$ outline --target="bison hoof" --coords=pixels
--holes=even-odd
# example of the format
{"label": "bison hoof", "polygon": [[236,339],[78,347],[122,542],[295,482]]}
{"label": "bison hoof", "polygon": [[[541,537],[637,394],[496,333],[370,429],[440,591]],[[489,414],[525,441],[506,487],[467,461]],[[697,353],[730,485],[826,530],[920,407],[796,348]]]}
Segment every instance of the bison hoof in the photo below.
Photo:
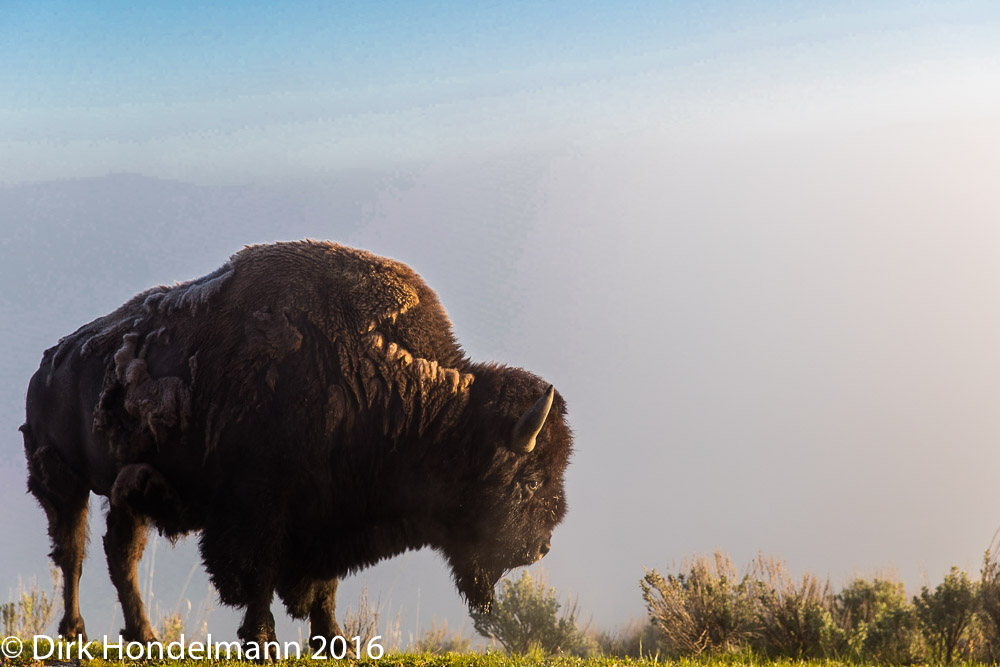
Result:
{"label": "bison hoof", "polygon": [[77,615],[75,616],[64,616],[60,622],[58,628],[58,634],[70,640],[82,637],[85,641],[87,638],[84,622],[81,616]]}
{"label": "bison hoof", "polygon": [[237,632],[237,636],[246,644],[256,644],[261,652],[259,662],[265,659],[269,661],[276,656],[265,655],[265,648],[269,642],[277,642],[273,615],[269,611],[254,618],[245,618],[243,623]]}
{"label": "bison hoof", "polygon": [[127,642],[138,642],[144,644],[157,641],[157,636],[150,626],[147,625],[138,629],[133,629],[127,628],[120,630],[121,637]]}

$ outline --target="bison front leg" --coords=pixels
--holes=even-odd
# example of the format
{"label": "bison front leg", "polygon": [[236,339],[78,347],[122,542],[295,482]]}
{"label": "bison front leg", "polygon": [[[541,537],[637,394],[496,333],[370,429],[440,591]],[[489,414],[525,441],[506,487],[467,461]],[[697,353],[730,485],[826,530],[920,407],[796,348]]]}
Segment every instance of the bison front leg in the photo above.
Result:
{"label": "bison front leg", "polygon": [[[329,652],[335,637],[343,637],[343,633],[335,617],[335,607],[338,578],[323,582],[315,583],[313,602],[310,611],[310,644],[315,651],[326,647]],[[325,642],[321,639],[315,639],[319,637],[325,638]]]}
{"label": "bison front leg", "polygon": [[104,544],[111,580],[117,590],[123,613],[125,624],[122,634],[125,640],[143,642],[155,641],[156,637],[150,624],[139,592],[137,576],[137,566],[145,547],[147,528],[145,521],[123,506],[116,506],[113,503],[107,517],[107,531],[104,537]]}
{"label": "bison front leg", "polygon": [[238,474],[217,490],[202,532],[200,547],[203,561],[222,602],[227,605],[244,608],[244,618],[236,634],[244,643],[257,643],[262,653],[267,642],[276,642],[274,618],[270,610],[276,587],[283,543],[279,538],[284,532],[283,517],[287,515],[273,504],[272,497],[258,490],[267,487],[252,476]]}

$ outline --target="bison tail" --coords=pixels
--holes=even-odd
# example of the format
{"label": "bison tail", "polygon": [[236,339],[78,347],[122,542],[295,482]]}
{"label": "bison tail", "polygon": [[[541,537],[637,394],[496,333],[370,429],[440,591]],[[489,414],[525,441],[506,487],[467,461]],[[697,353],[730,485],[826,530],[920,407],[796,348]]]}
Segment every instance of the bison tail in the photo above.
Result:
{"label": "bison tail", "polygon": [[35,450],[35,440],[30,425],[26,422],[20,426],[18,430],[22,435],[24,442],[25,455],[28,456]]}
{"label": "bison tail", "polygon": [[28,470],[27,489],[45,505],[47,501],[57,504],[89,494],[89,487],[67,463],[57,449],[39,441],[27,423],[20,427],[24,440],[24,447]]}

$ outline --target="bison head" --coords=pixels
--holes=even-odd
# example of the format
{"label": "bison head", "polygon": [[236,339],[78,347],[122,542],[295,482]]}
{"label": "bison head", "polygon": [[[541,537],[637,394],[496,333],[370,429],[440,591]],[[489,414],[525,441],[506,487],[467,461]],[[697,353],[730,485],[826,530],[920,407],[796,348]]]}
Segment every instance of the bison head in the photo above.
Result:
{"label": "bison head", "polygon": [[536,562],[549,552],[553,529],[567,514],[563,477],[572,449],[572,434],[565,420],[565,403],[556,391],[535,376],[521,369],[491,368],[491,373],[477,374],[467,410],[469,422],[460,457],[467,462],[459,481],[452,472],[454,502],[442,523],[444,530],[442,550],[450,562],[458,589],[471,606],[488,612],[494,599],[494,585],[511,569]]}

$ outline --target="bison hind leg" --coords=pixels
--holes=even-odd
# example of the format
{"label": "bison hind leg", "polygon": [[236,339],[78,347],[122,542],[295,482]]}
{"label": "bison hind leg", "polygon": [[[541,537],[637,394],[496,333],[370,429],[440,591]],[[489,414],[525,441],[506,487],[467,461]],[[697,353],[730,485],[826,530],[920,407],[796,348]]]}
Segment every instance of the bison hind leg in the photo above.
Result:
{"label": "bison hind leg", "polygon": [[38,446],[29,427],[21,426],[29,470],[28,489],[36,498],[46,513],[48,521],[48,531],[52,546],[50,556],[55,564],[62,571],[64,614],[58,626],[58,633],[66,638],[86,637],[85,625],[79,610],[79,582],[88,539],[87,522],[90,491],[67,466],[54,447]]}
{"label": "bison hind leg", "polygon": [[335,638],[345,636],[335,617],[336,596],[338,585],[338,578],[326,580],[312,580],[298,581],[294,585],[279,587],[278,592],[290,615],[295,618],[304,618],[308,616],[310,623],[309,644],[316,650],[331,646]]}
{"label": "bison hind leg", "polygon": [[[314,588],[315,592],[310,612],[310,645],[315,649],[322,648],[323,642],[315,637],[324,637],[327,645],[332,652],[333,643],[338,637],[345,641],[344,634],[335,617],[335,605],[338,580],[335,578],[328,581],[321,581],[316,583]],[[353,656],[352,645],[347,641],[348,653]]]}

